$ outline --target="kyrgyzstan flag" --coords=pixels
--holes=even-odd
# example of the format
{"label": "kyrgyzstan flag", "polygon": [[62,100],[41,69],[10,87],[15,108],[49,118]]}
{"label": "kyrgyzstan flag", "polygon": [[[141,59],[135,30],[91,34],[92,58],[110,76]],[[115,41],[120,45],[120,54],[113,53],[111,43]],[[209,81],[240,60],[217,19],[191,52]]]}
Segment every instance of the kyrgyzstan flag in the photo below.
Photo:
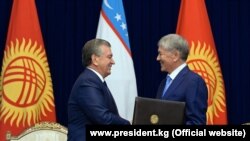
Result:
{"label": "kyrgyzstan flag", "polygon": [[179,13],[177,29],[177,33],[181,35],[187,39],[189,43],[190,47],[190,53],[187,62],[188,66],[193,70],[203,77],[207,85],[209,94],[208,97],[207,123],[208,125],[215,124],[227,124],[227,117],[226,102],[224,82],[219,62],[219,60],[214,41],[206,8],[205,1],[203,0],[182,0]]}
{"label": "kyrgyzstan flag", "polygon": [[13,0],[12,10],[9,25],[8,32],[4,54],[0,82],[0,93],[2,98],[0,108],[0,141],[5,141],[7,131],[10,131],[12,135],[17,135],[34,124],[43,121],[56,121],[54,100],[51,76],[47,59],[40,27],[36,8],[34,0]]}

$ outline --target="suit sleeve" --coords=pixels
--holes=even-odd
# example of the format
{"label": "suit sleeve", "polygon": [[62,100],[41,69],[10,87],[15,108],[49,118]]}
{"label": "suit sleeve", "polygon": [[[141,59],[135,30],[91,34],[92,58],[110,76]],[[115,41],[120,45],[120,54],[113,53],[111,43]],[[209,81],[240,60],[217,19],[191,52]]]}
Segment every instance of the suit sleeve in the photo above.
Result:
{"label": "suit sleeve", "polygon": [[192,80],[189,84],[189,88],[186,97],[186,118],[186,124],[189,125],[205,125],[206,123],[206,119],[207,103],[208,91],[205,83],[202,78],[197,77],[199,78],[194,80]]}

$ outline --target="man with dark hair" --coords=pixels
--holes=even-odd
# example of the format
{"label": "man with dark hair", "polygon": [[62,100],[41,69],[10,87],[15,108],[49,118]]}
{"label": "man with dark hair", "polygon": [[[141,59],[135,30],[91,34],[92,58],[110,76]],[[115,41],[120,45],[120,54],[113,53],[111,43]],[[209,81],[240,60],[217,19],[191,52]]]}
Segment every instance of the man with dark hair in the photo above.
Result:
{"label": "man with dark hair", "polygon": [[72,89],[70,97],[68,103],[68,141],[86,141],[86,125],[96,124],[109,125],[113,124],[126,125],[131,124],[127,120],[120,117],[118,112],[117,107],[112,95],[107,86],[104,78],[111,74],[111,68],[113,64],[115,64],[111,50],[111,46],[109,42],[101,39],[92,39],[85,44],[82,50],[82,60],[83,64],[86,68],[80,75],[76,81]]}

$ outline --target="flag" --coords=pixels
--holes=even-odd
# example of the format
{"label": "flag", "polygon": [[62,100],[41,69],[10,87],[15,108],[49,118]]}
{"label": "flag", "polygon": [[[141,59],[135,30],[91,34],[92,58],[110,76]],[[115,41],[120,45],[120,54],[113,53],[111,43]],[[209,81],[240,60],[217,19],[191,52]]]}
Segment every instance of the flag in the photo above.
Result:
{"label": "flag", "polygon": [[117,105],[119,112],[122,117],[127,119],[131,121],[132,120],[135,98],[137,95],[137,90],[136,81],[133,63],[130,46],[128,33],[125,15],[122,0],[103,0],[102,8],[100,14],[99,22],[96,37],[99,38],[104,39],[110,42],[112,47],[113,56],[115,64],[112,68],[112,72],[110,76],[108,76],[106,80],[109,87],[113,95]]}
{"label": "flag", "polygon": [[188,66],[197,73],[202,76],[206,83],[208,90],[208,109],[206,114],[207,116],[207,124],[211,125],[212,124],[227,124],[227,117],[225,89],[224,82],[220,66],[219,60],[214,41],[212,31],[210,25],[209,18],[206,9],[205,0],[182,0],[179,13],[177,29],[177,33],[181,35],[187,39],[189,43],[190,47],[190,53],[187,62]]}
{"label": "flag", "polygon": [[41,121],[56,121],[54,100],[51,76],[47,59],[40,27],[36,8],[34,0],[13,0],[12,10],[8,30],[6,44],[4,52],[0,83],[0,93],[2,97],[0,108],[0,140],[5,141],[6,132],[10,131],[12,135],[17,135],[29,127]]}

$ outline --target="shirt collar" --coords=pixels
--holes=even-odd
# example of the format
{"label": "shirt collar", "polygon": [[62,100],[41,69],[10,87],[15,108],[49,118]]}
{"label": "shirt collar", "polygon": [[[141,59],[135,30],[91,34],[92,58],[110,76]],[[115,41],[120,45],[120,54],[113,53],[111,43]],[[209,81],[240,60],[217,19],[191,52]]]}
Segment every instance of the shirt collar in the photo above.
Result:
{"label": "shirt collar", "polygon": [[99,73],[95,70],[89,67],[87,67],[88,69],[92,71],[100,78],[102,82],[104,82],[104,78],[102,77],[100,73]]}
{"label": "shirt collar", "polygon": [[173,80],[184,67],[188,65],[185,63],[184,63],[178,67],[170,74],[168,74],[172,80]]}

